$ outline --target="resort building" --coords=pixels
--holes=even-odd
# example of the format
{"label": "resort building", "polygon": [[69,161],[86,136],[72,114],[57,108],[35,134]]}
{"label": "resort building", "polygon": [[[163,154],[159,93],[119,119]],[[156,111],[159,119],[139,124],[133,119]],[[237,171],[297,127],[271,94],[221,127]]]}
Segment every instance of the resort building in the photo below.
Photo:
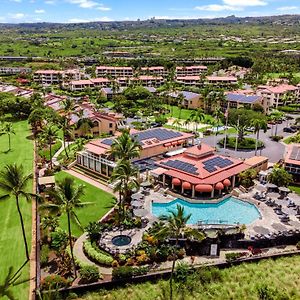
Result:
{"label": "resort building", "polygon": [[201,74],[202,74],[207,71],[208,68],[205,66],[186,66],[184,67],[176,67],[176,74],[177,78],[178,76],[182,77],[187,76],[198,76]]}
{"label": "resort building", "polygon": [[152,67],[142,67],[141,70],[141,74],[145,75],[158,76],[166,76],[167,74],[167,72],[164,67],[160,66],[154,66]]}
{"label": "resort building", "polygon": [[[131,135],[133,139],[138,140],[142,148],[140,157],[134,160],[137,165],[141,165],[145,159],[155,157],[171,151],[183,151],[183,148],[194,144],[194,135],[189,133],[180,132],[173,130],[162,128],[153,128],[143,131],[132,131]],[[83,151],[77,153],[77,165],[78,165],[101,176],[108,177],[110,176],[115,165],[114,159],[110,157],[109,152],[115,138],[105,138],[103,139],[95,140],[87,143]]]}
{"label": "resort building", "polygon": [[177,92],[171,93],[168,95],[174,98],[178,98],[178,97],[181,93],[184,99],[181,104],[182,106],[183,107],[189,109],[196,109],[202,106],[202,102],[200,98],[201,96],[200,94],[187,91],[183,91],[181,92]]}
{"label": "resort building", "polygon": [[284,167],[286,171],[293,175],[294,180],[295,182],[299,182],[300,180],[300,144],[291,144],[287,146],[287,149],[286,154],[284,158]]}
{"label": "resort building", "polygon": [[27,74],[32,72],[31,68],[19,67],[0,67],[0,75],[8,75],[23,74]]}
{"label": "resort building", "polygon": [[133,68],[131,67],[126,67],[108,66],[98,66],[100,67],[96,67],[96,76],[99,77],[115,77],[113,78],[120,77],[132,77],[133,75]]}
{"label": "resort building", "polygon": [[81,70],[75,69],[72,69],[68,70],[63,70],[65,71],[57,70],[39,70],[34,73],[33,80],[38,83],[40,84],[51,85],[59,84],[63,82],[68,82],[72,80],[79,80],[83,77],[83,73],[79,71]]}
{"label": "resort building", "polygon": [[106,78],[93,78],[95,79],[85,80],[71,81],[69,85],[70,90],[73,91],[82,91],[86,89],[90,89],[107,87],[110,83],[110,80]]}
{"label": "resort building", "polygon": [[237,77],[231,76],[207,76],[206,78],[206,82],[209,84],[215,85],[222,86],[234,85],[238,83],[238,81]]}
{"label": "resort building", "polygon": [[220,155],[215,153],[215,149],[208,145],[204,144],[200,144],[195,146],[188,148],[182,153],[157,162],[158,168],[151,171],[152,175],[156,177],[165,187],[167,186],[178,193],[185,194],[190,197],[213,197],[227,191],[236,185],[237,181],[237,175],[242,172],[252,167],[239,159]]}
{"label": "resort building", "polygon": [[225,94],[225,101],[222,101],[221,105],[224,110],[228,107],[228,103],[230,108],[244,108],[249,109],[253,108],[254,105],[257,104],[261,105],[264,109],[265,112],[268,112],[268,108],[266,99],[262,96],[251,94],[246,94],[242,92],[237,91],[235,92],[229,92]]}
{"label": "resort building", "polygon": [[282,85],[272,86],[258,86],[257,93],[257,95],[261,95],[262,96],[266,99],[267,103],[267,107],[277,108],[279,106],[287,105],[298,101],[300,96],[300,91],[299,87],[291,85],[285,84],[280,84]]}
{"label": "resort building", "polygon": [[244,162],[244,163],[248,165],[258,173],[262,171],[266,171],[268,168],[268,158],[263,156],[253,156],[253,157],[245,159]]}
{"label": "resort building", "polygon": [[164,78],[161,76],[154,76],[146,75],[142,75],[138,77],[130,78],[131,83],[132,82],[138,82],[140,86],[158,87],[164,84]]}
{"label": "resort building", "polygon": [[[115,91],[114,92],[112,88],[108,87],[101,89],[101,95],[107,99],[107,100],[111,100],[112,99],[114,95],[122,94],[126,88],[127,87],[121,87],[117,90]],[[150,87],[146,86],[148,87],[142,87],[146,89],[150,92],[150,93],[155,94],[157,91],[155,87]]]}
{"label": "resort building", "polygon": [[178,83],[182,84],[186,86],[197,86],[202,85],[201,81],[201,77],[197,75],[192,75],[194,76],[177,76],[175,80]]}

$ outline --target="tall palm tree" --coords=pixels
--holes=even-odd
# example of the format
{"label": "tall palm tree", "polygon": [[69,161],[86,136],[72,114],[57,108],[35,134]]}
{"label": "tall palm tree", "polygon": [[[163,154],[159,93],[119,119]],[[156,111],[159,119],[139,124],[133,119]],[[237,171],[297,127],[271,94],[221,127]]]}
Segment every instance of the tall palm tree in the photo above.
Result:
{"label": "tall palm tree", "polygon": [[174,126],[178,131],[181,126],[182,125],[180,119],[174,119],[173,123],[172,121],[172,126]]}
{"label": "tall palm tree", "polygon": [[8,147],[9,145],[8,151],[12,150],[11,149],[11,135],[14,134],[15,136],[15,132],[13,128],[13,124],[10,122],[5,122],[1,130],[0,135],[0,136],[3,135],[7,135],[8,137]]}
{"label": "tall palm tree", "polygon": [[130,135],[128,130],[125,130],[121,135],[114,140],[110,150],[109,153],[112,156],[117,159],[124,160],[130,160],[134,158],[136,158],[140,156],[141,146],[137,140],[135,139]]}
{"label": "tall palm tree", "polygon": [[264,119],[253,119],[251,123],[251,126],[254,127],[254,131],[256,134],[255,154],[255,156],[257,155],[257,151],[259,138],[259,134],[260,130],[263,130],[265,133],[267,130],[267,121]]}
{"label": "tall palm tree", "polygon": [[20,221],[24,243],[25,251],[27,262],[29,259],[29,250],[26,235],[22,212],[21,213],[20,202],[21,197],[23,197],[28,201],[35,195],[28,192],[26,188],[32,178],[32,174],[24,174],[24,170],[22,165],[10,164],[11,165],[6,165],[2,171],[0,171],[0,188],[4,193],[4,195],[0,196],[0,200],[8,199],[13,196],[15,199]]}
{"label": "tall palm tree", "polygon": [[198,132],[198,123],[200,123],[205,120],[205,115],[202,109],[196,109],[198,110],[193,110],[189,118],[190,121],[194,122],[195,126],[195,131]]}
{"label": "tall palm tree", "polygon": [[173,255],[173,259],[170,280],[170,300],[174,299],[173,298],[173,277],[177,258],[176,253],[178,246],[179,242],[179,238],[183,237],[184,238],[194,238],[198,240],[198,241],[202,241],[205,237],[203,233],[197,230],[187,226],[187,222],[190,220],[191,214],[186,215],[183,206],[177,205],[176,211],[169,211],[169,215],[163,215],[159,219],[165,223],[163,227],[154,235],[159,240],[164,240],[168,238],[175,238],[175,245]]}
{"label": "tall palm tree", "polygon": [[57,183],[55,190],[49,192],[49,195],[53,197],[54,201],[50,203],[48,203],[41,205],[41,209],[48,209],[52,213],[57,215],[64,214],[67,216],[68,229],[68,233],[70,248],[71,255],[74,271],[75,278],[77,277],[76,266],[73,251],[73,246],[71,225],[71,221],[76,223],[80,228],[82,228],[81,224],[77,215],[75,211],[77,208],[81,208],[92,203],[88,202],[81,202],[80,198],[84,195],[84,186],[76,184],[73,178],[69,177],[65,177],[64,179]]}
{"label": "tall palm tree", "polygon": [[219,127],[221,120],[221,119],[224,115],[224,114],[220,106],[218,105],[215,109],[213,113],[213,115],[215,118],[217,124],[216,127],[217,125],[216,136],[218,133]]}
{"label": "tall palm tree", "polygon": [[177,105],[179,108],[179,112],[178,119],[181,119],[181,115],[183,106],[184,104],[185,98],[182,92],[180,92],[177,96]]}
{"label": "tall palm tree", "polygon": [[276,125],[275,126],[275,131],[274,135],[277,136],[278,128],[278,121],[281,120],[284,114],[282,112],[278,111],[273,111],[271,115],[272,120],[275,121]]}
{"label": "tall palm tree", "polygon": [[119,194],[119,201],[118,205],[119,209],[118,211],[119,215],[119,220],[121,220],[120,215],[121,217],[121,210],[123,213],[124,209],[124,205],[125,203],[129,198],[129,194],[132,189],[137,188],[139,187],[139,183],[137,178],[138,176],[138,169],[132,166],[132,164],[127,160],[120,160],[117,165],[114,169],[112,174],[110,178],[110,182],[115,183],[114,190],[114,192],[118,192]]}
{"label": "tall palm tree", "polygon": [[67,157],[68,159],[69,157],[68,150],[66,146],[66,138],[71,136],[72,135],[72,131],[70,125],[69,127],[69,122],[67,118],[63,117],[61,117],[59,121],[61,130],[62,128],[63,134],[63,140],[64,150]]}
{"label": "tall palm tree", "polygon": [[53,125],[49,125],[42,130],[41,135],[42,141],[48,145],[49,145],[50,165],[51,170],[52,168],[52,145],[58,138],[58,130]]}

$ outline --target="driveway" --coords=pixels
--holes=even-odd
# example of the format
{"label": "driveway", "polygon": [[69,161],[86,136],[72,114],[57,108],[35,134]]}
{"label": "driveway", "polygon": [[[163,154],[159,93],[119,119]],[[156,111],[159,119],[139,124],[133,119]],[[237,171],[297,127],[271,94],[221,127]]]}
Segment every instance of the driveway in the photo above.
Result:
{"label": "driveway", "polygon": [[[264,142],[265,146],[264,148],[258,151],[258,155],[260,155],[268,157],[270,162],[274,163],[278,161],[283,158],[285,151],[285,145],[280,142],[276,142],[272,141],[269,137],[272,133],[272,128],[270,128],[265,134],[262,130],[260,133],[260,140]],[[217,148],[220,154],[238,157],[241,158],[248,158],[254,156],[255,151],[242,151],[238,150],[237,152],[233,150],[229,149],[225,150],[217,144]],[[284,138],[293,134],[283,132],[283,128],[287,126],[287,121],[285,121],[281,124],[278,124],[278,128],[277,135],[282,135]],[[211,135],[213,136],[208,136],[203,138],[203,142],[212,146],[215,146],[215,136]],[[224,134],[217,135],[217,142],[223,138],[224,138]],[[257,136],[253,134],[248,134],[247,137],[251,137],[255,138]],[[229,134],[229,136],[237,136],[234,134]],[[273,132],[275,132],[275,126],[274,124]]]}

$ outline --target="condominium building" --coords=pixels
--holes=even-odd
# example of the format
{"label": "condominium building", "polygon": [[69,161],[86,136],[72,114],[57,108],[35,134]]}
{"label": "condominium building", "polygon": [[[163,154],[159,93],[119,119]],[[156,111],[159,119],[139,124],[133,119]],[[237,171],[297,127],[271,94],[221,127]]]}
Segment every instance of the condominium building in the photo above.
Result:
{"label": "condominium building", "polygon": [[151,67],[142,67],[141,70],[141,74],[146,75],[159,76],[163,76],[167,75],[167,72],[164,67],[160,66],[153,66]]}
{"label": "condominium building", "polygon": [[131,67],[126,67],[108,66],[98,66],[100,67],[96,67],[96,76],[99,77],[110,77],[110,76],[115,78],[116,77],[129,77],[133,76],[133,68]]}
{"label": "condominium building", "polygon": [[200,76],[198,75],[202,74],[207,71],[208,68],[205,66],[186,66],[184,67],[176,67],[176,76]]}

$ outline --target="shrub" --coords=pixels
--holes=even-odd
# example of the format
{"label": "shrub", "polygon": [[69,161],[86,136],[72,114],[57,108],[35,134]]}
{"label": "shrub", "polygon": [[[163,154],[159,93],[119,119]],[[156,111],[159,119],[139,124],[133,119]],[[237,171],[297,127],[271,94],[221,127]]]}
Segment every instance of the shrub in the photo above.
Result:
{"label": "shrub", "polygon": [[83,283],[92,283],[98,281],[100,278],[100,276],[98,268],[95,266],[86,266],[82,268],[81,268],[79,272],[80,274],[82,284]]}
{"label": "shrub", "polygon": [[277,136],[272,136],[270,137],[272,141],[278,142],[279,141],[284,137],[282,136],[275,135]]}
{"label": "shrub", "polygon": [[44,290],[53,290],[69,286],[70,285],[70,281],[59,275],[49,275],[42,280],[41,285],[41,289]]}
{"label": "shrub", "polygon": [[119,264],[117,260],[114,260],[111,265],[113,268],[119,267]]}
{"label": "shrub", "polygon": [[240,258],[241,256],[241,254],[237,252],[229,252],[231,253],[226,253],[225,257],[227,262],[231,262],[236,260]]}
{"label": "shrub", "polygon": [[300,250],[300,241],[298,241],[296,245],[297,250]]}
{"label": "shrub", "polygon": [[101,237],[101,233],[103,229],[103,227],[100,223],[96,222],[91,222],[86,226],[85,230],[87,231],[89,239],[92,241],[96,241]]}
{"label": "shrub", "polygon": [[207,268],[202,268],[197,271],[198,279],[199,277],[199,282],[202,284],[209,284],[209,283],[221,280],[221,271],[218,269],[214,267],[205,267]]}
{"label": "shrub", "polygon": [[43,245],[41,249],[40,256],[40,261],[41,267],[45,267],[47,264],[48,262],[49,250],[50,252],[49,247],[48,245]]}
{"label": "shrub", "polygon": [[114,268],[112,274],[113,279],[117,279],[130,278],[134,276],[140,276],[146,274],[149,270],[149,268],[145,266],[143,267],[135,267],[125,266],[121,266],[117,268]]}
{"label": "shrub", "polygon": [[184,258],[184,257],[186,253],[185,249],[184,248],[180,248],[182,249],[179,249],[177,253],[178,259],[180,259]]}
{"label": "shrub", "polygon": [[[245,138],[244,138],[240,141],[238,141],[237,149],[255,149],[256,141],[256,139],[247,137]],[[226,146],[229,148],[233,148],[234,149],[236,145],[236,138],[234,137],[228,137],[226,142]],[[265,144],[261,141],[258,141],[258,148],[262,148],[264,145]],[[224,144],[224,138],[219,141],[219,144],[223,146]]]}
{"label": "shrub", "polygon": [[174,275],[174,280],[178,282],[184,282],[186,281],[188,276],[190,273],[190,268],[188,264],[183,262],[177,265],[176,268]]}
{"label": "shrub", "polygon": [[51,247],[56,250],[58,250],[62,248],[66,247],[68,241],[68,237],[66,232],[60,228],[58,228],[53,232],[51,234]]}
{"label": "shrub", "polygon": [[93,261],[100,264],[108,266],[111,266],[113,261],[113,257],[110,255],[104,252],[99,251],[101,250],[96,250],[92,245],[90,241],[88,240],[89,241],[85,241],[83,247],[85,254]]}

